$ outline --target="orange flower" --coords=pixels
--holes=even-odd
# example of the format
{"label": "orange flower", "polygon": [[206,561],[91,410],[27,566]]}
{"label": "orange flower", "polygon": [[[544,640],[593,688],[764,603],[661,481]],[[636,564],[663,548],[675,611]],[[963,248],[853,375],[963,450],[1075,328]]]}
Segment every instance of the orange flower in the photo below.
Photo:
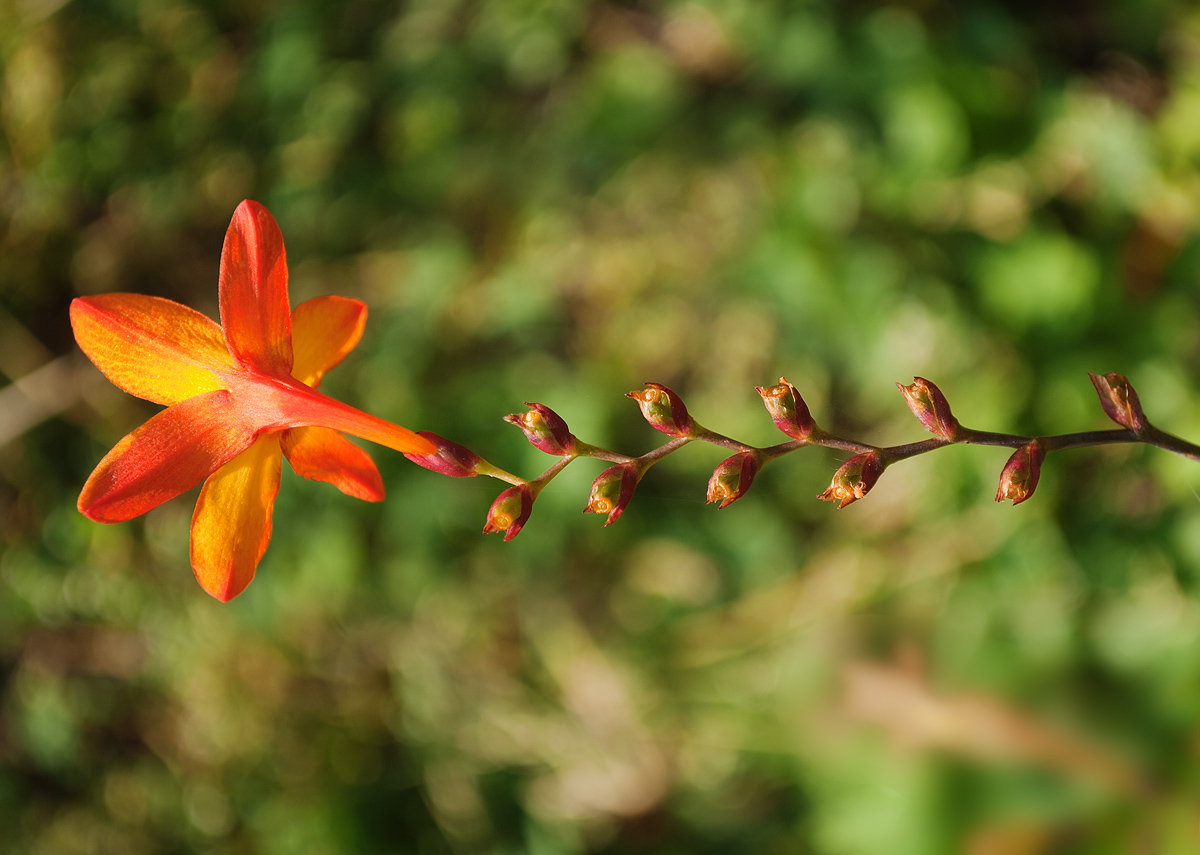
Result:
{"label": "orange flower", "polygon": [[128,520],[205,481],[192,518],[190,552],[195,576],[207,592],[226,602],[248,585],[270,538],[272,508],[278,488],[282,453],[301,477],[330,482],[346,494],[374,502],[385,497],[381,478],[369,455],[336,432],[343,431],[402,452],[424,454],[436,451],[429,441],[404,428],[349,407],[316,391],[324,373],[341,361],[360,339],[367,311],[360,301],[330,296],[310,300],[289,311],[285,250],[278,224],[263,206],[247,199],[238,206],[226,235],[219,272],[220,326],[202,314],[169,300],[124,292],[73,300],[70,319],[79,346],[104,374],[124,391],[168,407],[118,442],[93,471],[79,496],[78,509],[92,520],[108,523]]}

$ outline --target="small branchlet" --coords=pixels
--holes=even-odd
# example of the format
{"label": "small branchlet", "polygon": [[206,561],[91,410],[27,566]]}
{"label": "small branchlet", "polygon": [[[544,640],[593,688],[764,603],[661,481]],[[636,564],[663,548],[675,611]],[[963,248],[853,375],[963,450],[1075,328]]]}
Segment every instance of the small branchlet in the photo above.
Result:
{"label": "small branchlet", "polygon": [[708,483],[707,501],[725,508],[745,495],[766,463],[813,444],[853,454],[837,469],[828,488],[817,497],[843,508],[865,497],[890,465],[951,444],[993,445],[1015,449],[1001,472],[995,501],[1011,500],[1016,506],[1033,496],[1044,460],[1050,452],[1086,446],[1142,442],[1200,462],[1200,447],[1155,428],[1146,418],[1135,390],[1123,375],[1089,374],[1105,412],[1121,429],[1043,436],[1026,436],[975,430],[958,423],[945,396],[935,384],[917,376],[910,385],[897,384],[914,415],[933,437],[901,446],[879,447],[830,434],[818,427],[796,387],[781,377],[777,385],[756,388],[770,417],[790,441],[759,449],[707,429],[692,417],[680,396],[663,384],[651,383],[626,395],[636,400],[647,423],[672,439],[655,449],[635,458],[578,441],[560,416],[544,404],[528,403],[529,412],[504,416],[504,420],[519,427],[533,446],[559,459],[537,478],[528,481],[499,469],[462,446],[428,432],[420,433],[436,445],[436,454],[406,455],[421,466],[454,477],[488,475],[513,485],[500,494],[489,509],[485,533],[503,532],[505,541],[513,539],[527,521],[539,492],[570,462],[587,456],[613,464],[593,481],[585,513],[606,515],[605,526],[617,521],[626,510],[641,479],[655,463],[691,442],[707,443],[735,452],[716,467]]}

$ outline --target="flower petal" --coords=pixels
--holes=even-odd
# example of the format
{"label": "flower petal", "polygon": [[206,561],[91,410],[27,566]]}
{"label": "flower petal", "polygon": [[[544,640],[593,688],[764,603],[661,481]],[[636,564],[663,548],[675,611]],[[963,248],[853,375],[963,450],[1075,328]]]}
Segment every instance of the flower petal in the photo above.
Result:
{"label": "flower petal", "polygon": [[226,377],[236,398],[244,402],[244,416],[260,427],[277,430],[308,426],[323,427],[357,436],[404,453],[431,454],[438,451],[432,442],[403,427],[363,412],[329,397],[291,378],[265,378],[261,376],[232,374]]}
{"label": "flower petal", "polygon": [[77,342],[89,359],[116,385],[128,393],[161,404],[174,404],[199,394],[223,388],[223,383],[215,374],[235,367],[220,327],[203,314],[170,300],[137,294],[115,293],[74,299],[70,308],[71,322]]}
{"label": "flower petal", "polygon": [[367,308],[365,304],[357,300],[335,296],[325,296],[312,299],[298,305],[292,313],[292,331],[294,355],[292,376],[311,387],[316,388],[325,372],[337,365],[356,345],[361,337],[366,320]]}
{"label": "flower petal", "polygon": [[248,447],[254,439],[256,431],[225,389],[205,393],[173,405],[155,416],[118,442],[97,466],[83,487],[77,506],[84,515],[97,522],[118,522],[130,519],[191,488]]}
{"label": "flower petal", "polygon": [[283,451],[294,470],[304,478],[330,483],[347,495],[368,501],[380,501],[386,496],[381,475],[368,454],[335,431],[323,428],[305,427],[286,431],[282,435]]}
{"label": "flower petal", "polygon": [[219,272],[219,299],[221,320],[229,350],[241,365],[275,376],[289,376],[292,368],[291,317],[287,290],[288,275],[283,240],[277,223],[264,206],[251,200],[245,200],[236,209],[225,238]]}
{"label": "flower petal", "polygon": [[267,547],[272,532],[272,511],[280,480],[281,461],[280,440],[277,434],[262,435],[247,449],[217,470],[204,484],[192,518],[190,549],[192,567],[201,586],[216,599],[226,602],[244,590],[254,576],[257,565]]}

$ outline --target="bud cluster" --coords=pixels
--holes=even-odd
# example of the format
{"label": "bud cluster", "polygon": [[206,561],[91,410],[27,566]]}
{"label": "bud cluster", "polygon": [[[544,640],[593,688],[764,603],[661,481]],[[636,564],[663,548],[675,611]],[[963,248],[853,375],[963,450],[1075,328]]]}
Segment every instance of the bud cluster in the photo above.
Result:
{"label": "bud cluster", "polygon": [[631,457],[579,442],[563,418],[544,404],[527,402],[528,411],[504,416],[505,421],[518,427],[533,446],[558,460],[538,477],[528,481],[498,469],[467,448],[430,432],[419,432],[436,447],[435,453],[405,456],[432,471],[456,478],[486,474],[512,484],[495,499],[488,512],[484,533],[503,533],[505,542],[516,536],[529,518],[538,493],[568,464],[581,457],[592,457],[612,464],[594,480],[584,511],[605,516],[605,527],[617,521],[624,513],[648,468],[688,443],[701,442],[726,448],[735,452],[716,466],[708,482],[706,501],[722,509],[745,496],[761,469],[770,461],[804,447],[815,445],[853,453],[836,471],[828,488],[817,497],[843,508],[865,497],[889,465],[950,444],[996,445],[1015,449],[1001,471],[996,501],[1011,500],[1015,506],[1029,499],[1037,486],[1044,458],[1051,451],[1114,442],[1144,442],[1200,461],[1200,448],[1156,429],[1146,419],[1136,392],[1124,376],[1111,373],[1090,376],[1105,413],[1123,429],[1037,437],[985,432],[963,427],[953,414],[945,394],[932,382],[918,376],[908,385],[896,383],[912,412],[933,437],[903,446],[877,447],[833,435],[819,428],[797,388],[781,376],[777,385],[756,388],[773,423],[790,440],[770,447],[756,448],[704,428],[692,417],[680,396],[667,386],[652,382],[626,395],[636,401],[647,424],[673,439],[642,456]]}

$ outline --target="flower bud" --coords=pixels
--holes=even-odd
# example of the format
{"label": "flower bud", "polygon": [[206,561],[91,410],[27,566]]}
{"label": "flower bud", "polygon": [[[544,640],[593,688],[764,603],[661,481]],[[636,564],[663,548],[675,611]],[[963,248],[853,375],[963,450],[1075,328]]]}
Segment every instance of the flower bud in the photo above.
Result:
{"label": "flower bud", "polygon": [[876,483],[885,466],[878,452],[872,451],[857,455],[848,460],[837,470],[828,489],[817,497],[822,500],[839,502],[839,508],[843,508],[866,495]]}
{"label": "flower bud", "polygon": [[1089,372],[1089,376],[1098,394],[1102,406],[1106,413],[1112,420],[1126,429],[1138,432],[1142,430],[1147,424],[1136,392],[1124,376],[1117,373],[1108,373],[1101,375],[1096,375]]}
{"label": "flower bud", "polygon": [[634,465],[626,463],[616,465],[606,470],[597,477],[593,483],[585,513],[607,514],[606,526],[618,520],[631,499],[637,485],[642,475]]}
{"label": "flower bud", "polygon": [[815,423],[806,404],[794,386],[781,376],[779,385],[768,387],[756,387],[768,412],[779,429],[786,434],[796,439],[805,440],[809,439],[816,427]]}
{"label": "flower bud", "polygon": [[1038,440],[1034,440],[1017,449],[1011,456],[1003,468],[995,501],[1000,502],[1010,498],[1015,506],[1026,500],[1033,494],[1039,479],[1041,466],[1045,456],[1045,449]]}
{"label": "flower bud", "polygon": [[638,403],[644,416],[651,426],[668,435],[675,437],[686,437],[691,435],[694,429],[694,423],[681,398],[672,390],[660,384],[647,382],[645,390],[628,392],[626,396],[635,399]]}
{"label": "flower bud", "polygon": [[493,503],[489,509],[486,524],[483,530],[485,534],[504,532],[504,542],[509,541],[517,535],[529,517],[534,501],[534,494],[527,483],[505,489]]}
{"label": "flower bud", "polygon": [[707,503],[720,502],[719,509],[722,509],[743,496],[748,490],[762,465],[762,458],[753,451],[743,451],[730,457],[717,466],[708,482]]}
{"label": "flower bud", "polygon": [[574,456],[576,440],[564,420],[549,408],[539,403],[525,402],[531,409],[526,413],[506,415],[504,420],[521,428],[528,440],[541,451],[557,456]]}
{"label": "flower bud", "polygon": [[424,454],[404,454],[409,460],[429,470],[452,477],[472,477],[477,474],[476,467],[484,461],[479,455],[461,445],[428,431],[418,431],[417,434],[433,443],[437,449],[436,453]]}
{"label": "flower bud", "polygon": [[897,387],[902,391],[910,408],[928,431],[948,441],[955,441],[959,428],[958,420],[952,415],[948,402],[937,386],[921,377],[915,377],[913,384],[906,386],[897,382]]}

